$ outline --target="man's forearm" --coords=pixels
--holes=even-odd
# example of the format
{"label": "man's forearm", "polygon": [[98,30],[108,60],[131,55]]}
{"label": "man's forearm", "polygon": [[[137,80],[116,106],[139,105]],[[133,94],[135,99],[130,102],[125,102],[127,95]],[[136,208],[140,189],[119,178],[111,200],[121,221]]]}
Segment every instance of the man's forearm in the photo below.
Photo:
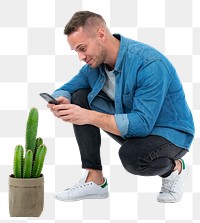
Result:
{"label": "man's forearm", "polygon": [[88,110],[89,120],[89,124],[96,126],[108,132],[112,133],[116,135],[121,136],[121,133],[120,133],[116,123],[115,120],[114,115],[106,114],[90,110]]}
{"label": "man's forearm", "polygon": [[114,115],[106,114],[99,112],[83,108],[77,105],[71,104],[69,102],[66,98],[61,97],[56,99],[62,104],[56,105],[48,104],[48,106],[56,117],[61,118],[63,121],[78,125],[82,125],[89,124],[96,126],[108,132],[112,133],[116,135],[121,136],[121,134],[119,130],[115,121]]}

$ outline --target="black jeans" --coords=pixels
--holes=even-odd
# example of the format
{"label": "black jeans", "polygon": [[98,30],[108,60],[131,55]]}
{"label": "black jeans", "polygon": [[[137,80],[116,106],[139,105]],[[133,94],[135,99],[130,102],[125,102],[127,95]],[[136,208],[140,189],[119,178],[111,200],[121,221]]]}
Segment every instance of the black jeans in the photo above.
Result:
{"label": "black jeans", "polygon": [[[122,164],[127,171],[131,173],[136,175],[149,176],[153,176],[158,175],[164,177],[169,176],[173,170],[175,166],[175,160],[179,159],[187,153],[187,149],[180,148],[175,145],[166,139],[160,136],[154,135],[150,135],[146,137],[134,137],[125,139],[121,137],[107,132],[114,140],[118,142],[121,146],[119,150],[119,156],[121,160]],[[101,159],[100,155],[101,137],[99,128],[92,125],[73,125],[76,139],[79,147],[81,158],[82,164],[82,168],[90,168],[95,169],[102,170]],[[87,109],[91,109],[88,104],[87,96],[90,91],[89,89],[82,89],[75,92],[72,96],[72,103],[80,106]]]}

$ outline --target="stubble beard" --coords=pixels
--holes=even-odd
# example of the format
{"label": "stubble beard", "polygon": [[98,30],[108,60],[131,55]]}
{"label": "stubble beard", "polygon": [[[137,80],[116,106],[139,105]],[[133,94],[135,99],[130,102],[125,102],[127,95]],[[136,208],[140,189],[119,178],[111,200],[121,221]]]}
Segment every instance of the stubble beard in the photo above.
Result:
{"label": "stubble beard", "polygon": [[[98,54],[96,57],[95,64],[90,66],[93,68],[96,68],[105,62],[106,54],[106,52],[104,48],[103,49],[103,45],[102,47],[98,42],[98,49],[97,49],[99,53]],[[92,58],[93,60],[95,59],[93,58]]]}

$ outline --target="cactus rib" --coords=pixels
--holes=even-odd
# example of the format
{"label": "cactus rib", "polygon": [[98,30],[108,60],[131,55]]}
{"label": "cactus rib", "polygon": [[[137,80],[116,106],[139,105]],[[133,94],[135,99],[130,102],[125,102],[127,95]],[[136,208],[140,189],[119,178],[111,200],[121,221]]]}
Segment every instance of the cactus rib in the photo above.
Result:
{"label": "cactus rib", "polygon": [[26,129],[26,146],[25,144],[26,152],[28,149],[32,150],[33,154],[34,154],[36,140],[38,124],[38,110],[35,108],[31,108],[31,110],[30,110],[27,122]]}
{"label": "cactus rib", "polygon": [[40,177],[43,166],[44,161],[47,149],[45,145],[44,144],[40,146],[37,151],[34,164],[33,167],[32,177],[35,178]]}
{"label": "cactus rib", "polygon": [[32,166],[33,158],[33,154],[31,150],[27,150],[25,157],[23,168],[23,178],[31,178]]}
{"label": "cactus rib", "polygon": [[40,137],[39,136],[36,140],[35,149],[33,156],[33,160],[34,162],[37,151],[41,144],[42,146],[43,142],[43,139]]}
{"label": "cactus rib", "polygon": [[23,147],[21,145],[17,145],[15,148],[14,159],[13,167],[14,177],[18,178],[22,178],[23,166]]}

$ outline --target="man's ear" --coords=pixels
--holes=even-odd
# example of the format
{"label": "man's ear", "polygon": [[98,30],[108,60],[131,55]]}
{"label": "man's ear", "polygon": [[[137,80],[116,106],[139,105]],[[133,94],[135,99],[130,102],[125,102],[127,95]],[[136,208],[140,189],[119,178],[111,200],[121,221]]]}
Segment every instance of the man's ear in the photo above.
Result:
{"label": "man's ear", "polygon": [[98,37],[101,42],[104,42],[106,38],[106,33],[104,28],[99,28],[97,32],[98,33]]}

